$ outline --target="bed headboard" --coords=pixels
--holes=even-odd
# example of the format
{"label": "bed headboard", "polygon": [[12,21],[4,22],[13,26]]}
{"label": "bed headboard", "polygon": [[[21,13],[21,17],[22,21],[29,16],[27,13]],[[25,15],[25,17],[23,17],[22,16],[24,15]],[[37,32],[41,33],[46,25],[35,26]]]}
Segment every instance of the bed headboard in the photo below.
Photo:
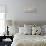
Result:
{"label": "bed headboard", "polygon": [[34,24],[39,25],[45,25],[46,23],[46,21],[18,21],[6,20],[6,24],[11,26],[12,25],[16,26],[14,25],[23,26],[25,25],[23,24],[32,25]]}
{"label": "bed headboard", "polygon": [[35,21],[36,22],[32,21],[31,22],[29,21],[15,21],[15,25],[24,26],[24,24],[31,25],[36,24],[37,25],[41,25],[39,26],[44,25],[46,24],[46,22],[44,22],[40,21],[42,22],[38,21],[39,22]]}

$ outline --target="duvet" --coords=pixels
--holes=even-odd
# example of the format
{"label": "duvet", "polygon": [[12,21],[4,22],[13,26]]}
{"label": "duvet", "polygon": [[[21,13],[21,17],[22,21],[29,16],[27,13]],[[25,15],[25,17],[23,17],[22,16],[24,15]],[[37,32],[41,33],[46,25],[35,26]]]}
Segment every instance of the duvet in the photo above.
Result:
{"label": "duvet", "polygon": [[12,46],[46,46],[46,36],[34,35],[24,35],[16,34],[13,39],[13,41],[11,45]]}

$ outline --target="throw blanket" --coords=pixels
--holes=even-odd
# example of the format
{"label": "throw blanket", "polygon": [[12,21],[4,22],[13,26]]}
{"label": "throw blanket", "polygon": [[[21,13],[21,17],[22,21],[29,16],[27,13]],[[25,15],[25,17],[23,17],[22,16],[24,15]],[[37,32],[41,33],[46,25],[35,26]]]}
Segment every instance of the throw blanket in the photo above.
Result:
{"label": "throw blanket", "polygon": [[46,36],[33,35],[24,35],[16,34],[14,37],[13,41],[11,45],[12,46],[46,46]]}

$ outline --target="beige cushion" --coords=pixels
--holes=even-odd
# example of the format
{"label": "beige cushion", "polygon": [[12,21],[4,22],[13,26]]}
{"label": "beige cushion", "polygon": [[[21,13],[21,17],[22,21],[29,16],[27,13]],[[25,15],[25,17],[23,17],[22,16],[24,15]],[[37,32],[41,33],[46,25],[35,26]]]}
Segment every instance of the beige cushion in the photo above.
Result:
{"label": "beige cushion", "polygon": [[39,35],[41,32],[41,28],[38,26],[34,27],[32,27],[32,35],[37,34],[35,35]]}

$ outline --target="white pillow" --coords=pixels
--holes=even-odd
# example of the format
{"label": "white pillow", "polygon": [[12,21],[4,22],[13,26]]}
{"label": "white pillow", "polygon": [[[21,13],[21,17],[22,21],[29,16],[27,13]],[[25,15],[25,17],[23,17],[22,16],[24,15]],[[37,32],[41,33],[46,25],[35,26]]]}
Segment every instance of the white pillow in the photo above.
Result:
{"label": "white pillow", "polygon": [[24,24],[25,30],[27,30],[28,34],[32,34],[32,25],[28,25]]}
{"label": "white pillow", "polygon": [[32,27],[32,35],[36,34],[36,27]]}
{"label": "white pillow", "polygon": [[45,28],[43,24],[41,27],[41,34],[43,37],[45,30]]}
{"label": "white pillow", "polygon": [[46,33],[46,25],[43,25],[42,28],[44,28],[44,32]]}
{"label": "white pillow", "polygon": [[14,35],[19,32],[19,28],[18,28],[14,26],[9,26],[9,35]]}
{"label": "white pillow", "polygon": [[34,27],[32,27],[32,35],[37,34],[35,35],[39,35],[41,32],[41,28],[38,26]]}
{"label": "white pillow", "polygon": [[41,27],[45,30],[43,30],[44,35],[46,35],[46,25],[44,25]]}
{"label": "white pillow", "polygon": [[25,34],[29,35],[33,32],[31,32],[31,28],[21,27],[19,27],[19,33],[21,34]]}
{"label": "white pillow", "polygon": [[24,34],[24,30],[25,32],[24,27],[19,27],[19,32],[20,34]]}
{"label": "white pillow", "polygon": [[32,33],[32,29],[30,28],[26,28],[25,26],[25,30],[24,34],[31,35]]}

